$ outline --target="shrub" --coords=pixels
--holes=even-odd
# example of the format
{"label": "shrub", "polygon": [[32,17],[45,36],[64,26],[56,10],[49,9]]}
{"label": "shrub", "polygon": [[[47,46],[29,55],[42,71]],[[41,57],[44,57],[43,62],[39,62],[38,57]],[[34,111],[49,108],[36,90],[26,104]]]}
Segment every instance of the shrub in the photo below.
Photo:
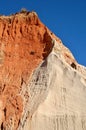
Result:
{"label": "shrub", "polygon": [[21,13],[27,13],[28,12],[27,9],[23,8],[22,8],[20,12]]}

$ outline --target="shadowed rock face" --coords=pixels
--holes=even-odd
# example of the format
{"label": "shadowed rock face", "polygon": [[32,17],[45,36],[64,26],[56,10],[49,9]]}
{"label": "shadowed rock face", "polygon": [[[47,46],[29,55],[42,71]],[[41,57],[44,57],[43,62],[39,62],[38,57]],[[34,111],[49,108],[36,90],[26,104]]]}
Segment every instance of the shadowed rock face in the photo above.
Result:
{"label": "shadowed rock face", "polygon": [[[42,24],[35,12],[28,12],[23,12],[14,14],[16,15],[6,16],[1,16],[0,19],[0,130],[43,130],[86,130],[86,118],[85,120],[86,111],[85,113],[86,107],[86,68],[78,64],[69,50],[62,44],[61,40],[54,35],[47,27]],[[79,126],[77,125],[79,122]]]}

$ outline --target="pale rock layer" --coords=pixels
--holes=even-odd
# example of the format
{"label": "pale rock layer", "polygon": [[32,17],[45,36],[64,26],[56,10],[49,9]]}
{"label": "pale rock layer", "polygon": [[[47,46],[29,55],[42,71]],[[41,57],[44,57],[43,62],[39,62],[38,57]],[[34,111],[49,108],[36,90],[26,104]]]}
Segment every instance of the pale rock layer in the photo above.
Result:
{"label": "pale rock layer", "polygon": [[[36,71],[40,71],[43,64],[46,71],[43,73],[43,75],[42,79],[38,79],[41,84],[44,76],[45,78],[47,74],[48,76],[47,83],[45,87],[44,83],[42,87],[38,85],[36,87],[34,82],[34,84],[35,92],[34,89],[30,91],[30,93],[34,93],[33,101],[33,108],[31,108],[31,110],[34,109],[35,105],[38,103],[38,106],[36,110],[32,116],[31,119],[27,120],[27,121],[23,129],[26,130],[69,130],[86,130],[86,80],[80,72],[70,66],[65,62],[61,59],[59,55],[53,51],[52,51],[44,62]],[[39,94],[41,88],[41,92],[43,91],[46,86],[45,92],[45,93],[43,92],[44,98],[43,100],[41,97],[41,93]],[[42,74],[40,74],[39,77],[41,76]],[[39,104],[39,101],[40,102],[42,103]],[[31,78],[34,78],[34,74],[33,77]],[[39,75],[35,76],[38,77],[38,76]],[[36,100],[34,100],[35,97]],[[46,94],[46,98],[45,96]]]}

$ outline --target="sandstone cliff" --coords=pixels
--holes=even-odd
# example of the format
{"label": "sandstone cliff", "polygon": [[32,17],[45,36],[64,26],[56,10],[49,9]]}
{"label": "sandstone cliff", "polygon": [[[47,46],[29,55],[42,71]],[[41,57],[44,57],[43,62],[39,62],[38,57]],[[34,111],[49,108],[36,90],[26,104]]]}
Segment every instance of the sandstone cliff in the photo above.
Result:
{"label": "sandstone cliff", "polygon": [[16,13],[15,15],[7,16],[1,16],[0,19],[0,130],[86,130],[86,68],[78,64],[69,49],[63,45],[61,40],[52,33],[39,19],[35,12],[29,12],[25,11],[25,12]]}

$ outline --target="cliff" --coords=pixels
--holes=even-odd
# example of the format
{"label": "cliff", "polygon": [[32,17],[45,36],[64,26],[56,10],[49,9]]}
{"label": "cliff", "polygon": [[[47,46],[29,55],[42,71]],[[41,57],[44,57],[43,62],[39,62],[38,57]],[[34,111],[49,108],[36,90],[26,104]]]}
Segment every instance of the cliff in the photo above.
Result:
{"label": "cliff", "polygon": [[35,12],[29,12],[25,11],[25,12],[16,13],[16,14],[8,16],[0,16],[0,130],[85,130],[86,128],[86,71],[85,67],[78,64],[69,49],[63,45],[61,40],[52,33],[40,20]]}

